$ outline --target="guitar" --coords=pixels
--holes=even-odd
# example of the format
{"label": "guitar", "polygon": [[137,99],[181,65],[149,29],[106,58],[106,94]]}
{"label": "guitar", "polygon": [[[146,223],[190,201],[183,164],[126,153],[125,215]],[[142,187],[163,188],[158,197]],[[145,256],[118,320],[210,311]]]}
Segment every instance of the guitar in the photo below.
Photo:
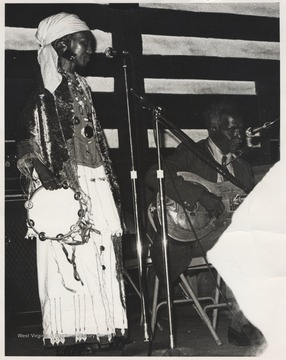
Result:
{"label": "guitar", "polygon": [[[181,242],[191,242],[196,240],[193,229],[193,227],[199,239],[200,239],[220,227],[226,227],[230,224],[232,214],[237,208],[246,196],[245,192],[228,181],[215,183],[206,180],[198,175],[188,172],[178,172],[177,175],[182,177],[186,181],[192,182],[194,184],[203,187],[208,191],[222,198],[222,201],[225,207],[223,214],[218,219],[210,217],[207,211],[197,202],[191,210],[187,210],[177,203],[168,197],[165,197],[166,216],[167,226],[167,232],[170,237]],[[156,204],[158,217],[161,220],[160,199],[159,194],[157,194]]]}

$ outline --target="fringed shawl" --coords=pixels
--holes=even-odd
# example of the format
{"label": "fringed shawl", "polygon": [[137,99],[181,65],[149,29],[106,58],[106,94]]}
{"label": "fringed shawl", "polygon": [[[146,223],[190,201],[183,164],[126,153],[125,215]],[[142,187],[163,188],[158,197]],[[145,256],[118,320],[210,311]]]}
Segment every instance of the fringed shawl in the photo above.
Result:
{"label": "fringed shawl", "polygon": [[[33,95],[21,116],[19,127],[20,129],[17,143],[18,157],[18,167],[20,172],[29,177],[32,172],[27,169],[31,170],[30,157],[37,156],[58,177],[63,170],[65,161],[70,161],[76,171],[76,164],[73,155],[68,153],[68,144],[71,143],[74,131],[73,116],[73,105],[72,98],[69,91],[66,79],[64,77],[62,82],[55,92],[54,96],[44,88],[40,88],[39,92]],[[104,165],[106,175],[109,181],[110,185],[117,207],[121,209],[119,187],[113,170],[105,137],[100,124],[93,108],[93,123],[95,130],[95,137],[96,143],[100,151]],[[83,85],[92,102],[90,91],[85,78],[80,78],[82,87]],[[67,174],[69,178],[73,174]]]}

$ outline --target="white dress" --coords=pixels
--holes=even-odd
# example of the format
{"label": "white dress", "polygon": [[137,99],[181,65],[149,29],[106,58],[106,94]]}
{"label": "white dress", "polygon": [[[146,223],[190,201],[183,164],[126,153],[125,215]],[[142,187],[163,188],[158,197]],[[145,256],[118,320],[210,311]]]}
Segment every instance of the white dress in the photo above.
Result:
{"label": "white dress", "polygon": [[[127,326],[126,310],[123,304],[125,300],[123,287],[117,279],[115,255],[112,239],[112,235],[121,233],[120,221],[111,191],[102,166],[95,169],[78,165],[79,181],[81,188],[90,197],[93,226],[97,231],[92,233],[87,243],[79,245],[64,245],[71,259],[74,248],[76,269],[79,279],[75,278],[72,264],[68,260],[60,242],[53,240],[42,241],[37,238],[37,258],[39,293],[43,319],[43,336],[45,344],[48,339],[52,345],[67,344],[82,341],[100,341],[100,337],[107,337],[109,341],[114,335],[123,335]],[[61,191],[54,190],[58,193],[58,199],[60,203]],[[43,210],[41,216],[45,217],[45,208],[43,203]],[[63,215],[63,222],[69,221]]]}

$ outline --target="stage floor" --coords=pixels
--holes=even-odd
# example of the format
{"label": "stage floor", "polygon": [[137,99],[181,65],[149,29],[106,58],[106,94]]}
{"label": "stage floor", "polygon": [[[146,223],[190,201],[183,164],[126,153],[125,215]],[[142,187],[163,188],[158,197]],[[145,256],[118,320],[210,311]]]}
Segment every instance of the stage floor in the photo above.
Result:
{"label": "stage floor", "polygon": [[[179,356],[220,357],[256,356],[259,348],[251,346],[242,347],[229,344],[227,338],[227,332],[230,319],[227,310],[222,310],[219,317],[217,332],[223,345],[218,346],[207,328],[190,304],[178,305],[174,306],[174,319],[175,350]],[[176,356],[173,350],[170,355],[166,353],[170,347],[170,341],[168,320],[161,316],[160,320],[163,330],[156,329],[155,337],[152,342],[144,342],[144,332],[143,328],[140,324],[140,313],[139,308],[140,304],[137,296],[133,295],[128,297],[129,308],[128,312],[129,326],[129,343],[122,349],[112,349],[106,348],[102,350],[98,350],[90,356],[147,356],[149,346],[152,345],[152,349],[151,356]],[[39,313],[35,313],[34,316],[24,316],[20,322],[7,324],[5,347],[5,356],[60,356],[55,349],[44,349],[41,334],[41,317]]]}

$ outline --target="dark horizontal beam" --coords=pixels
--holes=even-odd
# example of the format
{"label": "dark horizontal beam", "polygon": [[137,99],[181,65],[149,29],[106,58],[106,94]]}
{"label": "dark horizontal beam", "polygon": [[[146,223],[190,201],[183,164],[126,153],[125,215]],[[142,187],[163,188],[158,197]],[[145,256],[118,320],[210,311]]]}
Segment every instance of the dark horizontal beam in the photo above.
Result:
{"label": "dark horizontal beam", "polygon": [[101,16],[109,8],[96,4],[61,4],[23,4],[17,3],[19,4],[5,4],[5,25],[13,27],[22,27],[37,28],[41,20],[47,17],[55,14],[61,12],[74,13],[87,22],[91,21],[91,25],[96,22],[99,12]]}
{"label": "dark horizontal beam", "polygon": [[[193,129],[202,129],[206,127],[202,119],[203,112],[211,103],[221,98],[221,95],[149,95],[148,98],[151,103],[164,109],[166,117],[168,118],[180,128]],[[227,95],[226,97],[233,99],[240,109],[247,123],[254,125],[258,125],[258,105],[256,96],[234,95]],[[141,115],[141,121],[146,121],[148,128],[152,128],[152,115],[150,111],[142,110]]]}
{"label": "dark horizontal beam", "polygon": [[[5,66],[6,78],[34,78],[40,69],[37,59],[37,51],[28,51],[6,50],[5,53]],[[88,76],[96,76],[111,77],[115,75],[115,63],[112,59],[108,59],[102,54],[93,54],[92,59],[82,74]]]}
{"label": "dark horizontal beam", "polygon": [[41,20],[49,16],[62,12],[72,13],[77,15],[92,29],[98,29],[109,32],[114,31],[123,19],[125,14],[128,16],[128,8],[132,13],[134,10],[134,5],[127,5],[120,13],[120,17],[119,14],[120,8],[112,8],[112,6],[96,4],[86,3],[71,4],[67,3],[60,4],[50,3],[52,4],[45,3],[47,4],[5,4],[5,25],[11,27],[20,27],[37,28]]}
{"label": "dark horizontal beam", "polygon": [[200,56],[188,57],[159,56],[144,56],[142,62],[143,78],[164,78],[187,79],[229,80],[254,81],[266,71],[276,72],[278,77],[280,73],[280,61],[237,58],[201,57]]}
{"label": "dark horizontal beam", "polygon": [[[142,74],[144,78],[162,78],[185,79],[231,80],[246,81],[254,81],[265,73],[276,73],[275,81],[280,74],[280,62],[271,60],[242,59],[232,58],[202,57],[142,56]],[[37,55],[35,51],[15,51],[7,50],[5,53],[5,58],[6,78],[35,78],[39,70],[39,66],[37,62]],[[108,59],[102,54],[94,54],[91,61],[85,71],[83,75],[92,76],[114,77],[118,72],[122,71],[120,64],[113,59]]]}
{"label": "dark horizontal beam", "polygon": [[144,34],[155,34],[181,36],[206,37],[217,38],[268,41],[278,42],[280,38],[279,29],[279,19],[275,18],[231,14],[213,13],[205,13],[156,9],[140,8],[136,9],[136,4],[125,4],[125,6],[105,5],[85,3],[79,4],[5,4],[5,25],[8,26],[36,28],[42,19],[49,16],[62,11],[76,14],[88,24],[91,28],[95,28],[111,32],[121,28],[125,23],[129,15],[137,12],[139,17],[141,32]]}
{"label": "dark horizontal beam", "polygon": [[279,19],[254,16],[214,13],[207,13],[191,12],[156,9],[148,9],[140,8],[141,29],[141,33],[152,34],[200,37],[213,38],[237,39],[246,40],[269,41],[278,42],[280,38],[279,33]]}

